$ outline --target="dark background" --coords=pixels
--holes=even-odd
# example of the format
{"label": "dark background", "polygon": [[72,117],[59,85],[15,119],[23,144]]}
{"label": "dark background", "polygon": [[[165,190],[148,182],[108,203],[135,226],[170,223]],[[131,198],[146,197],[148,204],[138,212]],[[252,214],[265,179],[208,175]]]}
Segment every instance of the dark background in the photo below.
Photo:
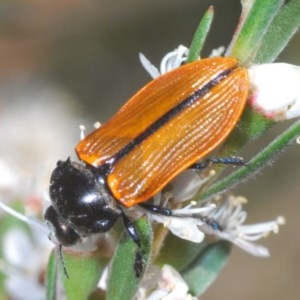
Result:
{"label": "dark background", "polygon": [[[73,131],[74,135],[64,137],[75,143],[75,138],[79,135],[77,127],[84,119],[86,126],[98,120],[104,122],[138,89],[150,79],[139,63],[138,52],[144,53],[154,64],[158,65],[163,55],[181,44],[188,46],[200,19],[210,4],[215,5],[215,20],[203,54],[208,55],[212,49],[222,45],[227,46],[240,14],[240,4],[238,0],[209,1],[205,0],[166,0],[162,1],[118,0],[86,1],[82,0],[62,1],[2,1],[0,5],[0,103],[0,113],[8,107],[17,114],[12,116],[17,123],[20,114],[30,114],[30,110],[37,105],[51,106],[51,97],[44,99],[25,97],[21,100],[10,95],[24,95],[29,90],[37,88],[58,89],[68,95],[66,105],[74,116],[68,126],[67,132]],[[300,289],[299,285],[300,267],[299,259],[300,249],[299,224],[300,168],[299,164],[300,146],[296,142],[273,165],[266,168],[262,173],[238,188],[237,194],[244,195],[250,200],[246,208],[249,213],[248,223],[273,219],[278,215],[285,215],[287,222],[286,226],[282,227],[279,234],[262,241],[270,249],[272,256],[268,259],[255,258],[240,250],[235,248],[228,264],[215,283],[202,298],[206,300],[219,299],[245,300],[260,299],[300,299]],[[286,127],[287,123],[276,126],[268,132],[265,139],[258,140],[245,150],[244,156],[248,159]],[[299,65],[300,36],[296,35],[279,59]],[[58,115],[55,129],[62,131],[66,128],[59,125],[63,115]],[[18,137],[22,138],[22,131],[27,129],[20,124]],[[24,110],[20,109],[20,101],[27,101]],[[51,147],[60,147],[57,140]],[[6,141],[1,141],[2,148]]]}

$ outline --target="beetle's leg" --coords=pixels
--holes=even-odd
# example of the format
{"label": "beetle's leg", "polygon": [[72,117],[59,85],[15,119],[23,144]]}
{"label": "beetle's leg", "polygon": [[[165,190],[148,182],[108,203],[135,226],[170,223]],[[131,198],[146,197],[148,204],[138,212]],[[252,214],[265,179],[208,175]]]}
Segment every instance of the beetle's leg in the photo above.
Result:
{"label": "beetle's leg", "polygon": [[199,163],[192,164],[189,168],[199,170],[207,168],[209,165],[217,163],[234,165],[235,166],[245,166],[246,164],[246,162],[242,159],[244,158],[239,157],[231,156],[233,157],[214,158],[209,158]]}
{"label": "beetle's leg", "polygon": [[138,247],[135,253],[135,259],[133,268],[134,268],[135,273],[136,277],[140,277],[142,274],[144,270],[144,262],[141,250],[141,241],[138,233],[134,225],[129,219],[124,212],[122,212],[122,216],[124,225],[128,234],[130,237]]}
{"label": "beetle's leg", "polygon": [[[146,203],[141,203],[138,205],[152,213],[160,214],[160,215],[176,217],[181,218],[186,218],[187,216],[186,214],[182,214],[173,212],[172,210],[164,207],[159,206]],[[208,225],[211,226],[212,229],[222,231],[223,227],[219,225],[220,224],[216,221],[200,214],[190,214],[188,217],[199,219],[200,219]]]}
{"label": "beetle's leg", "polygon": [[124,212],[122,212],[122,216],[124,224],[125,227],[127,232],[130,237],[139,248],[141,248],[141,243],[139,235],[135,227],[131,221],[129,219]]}
{"label": "beetle's leg", "polygon": [[141,276],[143,273],[145,267],[143,258],[140,247],[135,253],[135,257],[134,268],[135,274],[137,278],[141,277]]}
{"label": "beetle's leg", "polygon": [[160,205],[155,205],[147,203],[141,203],[138,205],[145,209],[153,213],[154,213],[166,216],[172,216],[173,214],[172,210],[165,207],[159,206]]}

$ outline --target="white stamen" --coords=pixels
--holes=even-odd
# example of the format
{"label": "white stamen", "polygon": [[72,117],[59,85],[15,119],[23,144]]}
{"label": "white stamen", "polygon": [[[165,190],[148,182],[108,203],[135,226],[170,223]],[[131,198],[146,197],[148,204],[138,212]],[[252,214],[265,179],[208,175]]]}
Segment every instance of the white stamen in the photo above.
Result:
{"label": "white stamen", "polygon": [[80,125],[79,127],[80,131],[80,140],[83,140],[85,137],[85,129],[86,129],[84,125]]}
{"label": "white stamen", "polygon": [[160,76],[160,72],[159,72],[158,68],[157,68],[141,53],[139,53],[139,58],[142,65],[150,75],[152,78],[156,78]]}
{"label": "white stamen", "polygon": [[186,61],[188,53],[188,48],[182,45],[179,45],[176,49],[166,54],[163,58],[160,65],[160,69],[156,68],[142,53],[139,53],[139,58],[141,63],[146,70],[150,75],[153,78],[157,78],[157,77],[181,66],[184,61]]}
{"label": "white stamen", "polygon": [[49,233],[46,226],[41,222],[37,220],[30,218],[18,212],[6,205],[0,201],[0,208],[2,209],[9,214],[33,227],[47,234]]}
{"label": "white stamen", "polygon": [[95,122],[93,126],[94,126],[95,129],[97,129],[101,127],[101,123],[98,121],[96,122]]}
{"label": "white stamen", "polygon": [[225,47],[223,46],[218,47],[217,49],[213,49],[209,57],[217,57],[222,56],[225,51]]}

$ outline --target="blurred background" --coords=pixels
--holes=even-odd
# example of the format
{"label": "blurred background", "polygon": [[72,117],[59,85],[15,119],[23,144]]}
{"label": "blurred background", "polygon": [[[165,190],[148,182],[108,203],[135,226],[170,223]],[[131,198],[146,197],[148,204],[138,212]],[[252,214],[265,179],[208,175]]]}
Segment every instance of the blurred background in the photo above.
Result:
{"label": "blurred background", "polygon": [[[240,1],[184,0],[145,1],[135,0],[113,0],[91,1],[82,0],[22,1],[13,0],[0,2],[0,161],[4,166],[1,171],[0,188],[10,194],[9,188],[15,187],[13,193],[21,194],[33,185],[47,187],[50,172],[58,159],[63,159],[72,154],[79,137],[79,125],[84,123],[90,132],[95,121],[105,122],[132,94],[151,79],[139,62],[138,53],[142,52],[157,66],[165,53],[182,44],[188,46],[200,19],[210,5],[215,6],[215,20],[202,56],[208,55],[212,49],[228,44],[238,21],[240,12]],[[246,300],[255,299],[300,299],[300,289],[299,285],[300,269],[299,257],[300,253],[299,221],[300,205],[300,187],[298,183],[300,176],[300,146],[295,142],[279,159],[254,178],[238,188],[236,193],[246,196],[249,202],[245,209],[249,212],[248,224],[273,219],[278,215],[284,215],[288,223],[280,229],[280,234],[262,241],[271,251],[271,259],[255,258],[235,248],[229,262],[215,283],[202,298],[207,300],[218,299]],[[263,138],[248,146],[243,155],[247,160],[280,133],[289,124],[285,123],[276,126]],[[298,33],[278,60],[300,65],[300,37]]]}

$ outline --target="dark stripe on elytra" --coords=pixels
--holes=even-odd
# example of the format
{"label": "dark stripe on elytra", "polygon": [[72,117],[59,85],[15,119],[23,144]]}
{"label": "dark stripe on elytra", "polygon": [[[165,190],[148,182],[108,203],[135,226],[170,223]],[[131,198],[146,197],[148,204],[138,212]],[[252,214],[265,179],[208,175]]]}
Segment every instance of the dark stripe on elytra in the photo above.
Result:
{"label": "dark stripe on elytra", "polygon": [[185,99],[184,99],[173,108],[171,109],[154,122],[143,131],[130,142],[121,149],[115,154],[113,158],[110,162],[111,167],[119,160],[125,156],[146,139],[153,134],[172,119],[186,108],[193,104],[195,102],[201,97],[229,75],[233,70],[237,68],[237,65],[236,65],[220,73],[214,78],[204,85],[204,86],[197,90]]}

